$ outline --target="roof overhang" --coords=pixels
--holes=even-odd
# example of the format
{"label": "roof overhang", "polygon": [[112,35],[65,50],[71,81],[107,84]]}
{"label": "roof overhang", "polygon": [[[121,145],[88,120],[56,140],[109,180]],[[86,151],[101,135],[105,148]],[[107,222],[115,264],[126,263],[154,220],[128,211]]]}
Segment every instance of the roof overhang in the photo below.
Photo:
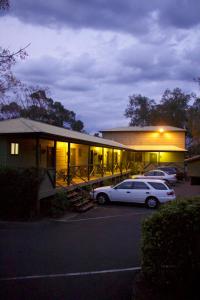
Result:
{"label": "roof overhang", "polygon": [[136,151],[141,151],[158,152],[184,152],[188,151],[184,148],[180,148],[176,146],[172,145],[133,145],[129,147]]}
{"label": "roof overhang", "polygon": [[191,157],[184,160],[184,161],[188,163],[189,162],[190,163],[191,162],[200,161],[200,155],[196,155],[196,156]]}

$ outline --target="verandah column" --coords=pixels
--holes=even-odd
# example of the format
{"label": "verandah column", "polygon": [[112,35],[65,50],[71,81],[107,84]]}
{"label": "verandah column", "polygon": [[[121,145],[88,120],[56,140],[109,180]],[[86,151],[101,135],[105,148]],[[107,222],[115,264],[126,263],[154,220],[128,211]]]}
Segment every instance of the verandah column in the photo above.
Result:
{"label": "verandah column", "polygon": [[[40,160],[40,150],[39,137],[36,137],[36,143],[35,154],[36,170],[37,176],[39,177]],[[33,208],[35,211],[37,216],[41,215],[40,214],[40,203],[39,192],[40,186],[38,183],[37,195],[36,204],[35,202],[35,207]]]}
{"label": "verandah column", "polygon": [[69,186],[71,181],[70,174],[70,155],[71,157],[70,150],[70,142],[68,142],[68,150],[67,155],[68,155],[67,159],[68,157],[67,162],[67,183]]}
{"label": "verandah column", "polygon": [[112,176],[114,173],[114,148],[112,148]]}
{"label": "verandah column", "polygon": [[87,174],[88,182],[90,179],[90,146],[88,146],[88,161]]}
{"label": "verandah column", "polygon": [[54,181],[54,188],[56,188],[56,152],[57,142],[58,141],[54,140],[54,149],[53,153],[54,155],[54,162],[53,160],[54,164],[53,168],[54,166],[54,179],[53,177]]}
{"label": "verandah column", "polygon": [[102,177],[104,177],[104,147],[102,147]]}

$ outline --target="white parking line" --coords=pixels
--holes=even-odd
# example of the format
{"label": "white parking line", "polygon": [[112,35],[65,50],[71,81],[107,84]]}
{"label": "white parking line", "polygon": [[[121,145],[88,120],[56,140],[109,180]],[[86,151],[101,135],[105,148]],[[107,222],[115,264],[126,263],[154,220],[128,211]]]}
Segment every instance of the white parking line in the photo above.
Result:
{"label": "white parking line", "polygon": [[131,268],[114,269],[102,270],[98,271],[82,272],[71,273],[55,274],[34,275],[26,276],[10,277],[0,278],[0,281],[9,281],[20,280],[35,279],[50,278],[69,277],[83,276],[94,275],[112,273],[125,272],[132,271],[136,271],[141,270],[141,267],[129,267]]}
{"label": "white parking line", "polygon": [[66,223],[71,222],[69,223],[74,222],[86,221],[91,220],[106,219],[120,217],[128,216],[141,215],[147,214],[147,212],[141,212],[143,213],[139,212],[141,213],[135,213],[123,214],[107,216],[97,217],[85,218],[72,220],[70,219],[65,220],[63,219],[52,219],[52,221],[61,222],[68,222]]}

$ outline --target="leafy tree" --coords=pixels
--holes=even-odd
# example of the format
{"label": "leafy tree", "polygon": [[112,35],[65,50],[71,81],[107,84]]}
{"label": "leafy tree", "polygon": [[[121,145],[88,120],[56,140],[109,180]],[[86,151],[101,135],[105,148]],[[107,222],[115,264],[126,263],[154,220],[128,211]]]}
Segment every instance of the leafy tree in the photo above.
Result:
{"label": "leafy tree", "polygon": [[[187,112],[189,107],[189,103],[193,96],[192,94],[186,94],[179,89],[180,88],[175,88],[175,89],[171,91],[172,90],[167,89],[164,93],[162,97],[160,105],[159,104],[154,112],[154,116],[153,120],[155,120],[154,123],[163,121],[162,122],[163,124],[167,124],[172,126],[184,128],[187,124]],[[156,116],[156,109],[157,111],[157,119]]]}
{"label": "leafy tree", "polygon": [[7,119],[11,118],[22,117],[29,118],[34,120],[44,122],[53,125],[64,127],[78,131],[83,131],[84,125],[82,121],[76,119],[76,115],[74,112],[67,109],[59,102],[52,99],[46,96],[46,92],[43,90],[38,90],[31,93],[30,95],[20,99],[20,103],[14,102],[13,101],[7,104],[2,104],[0,110],[2,120],[3,119]]}
{"label": "leafy tree", "polygon": [[0,10],[3,9],[1,10],[5,10],[9,8],[10,4],[9,5],[9,0],[0,0]]}
{"label": "leafy tree", "polygon": [[187,117],[188,123],[187,121],[188,137],[188,146],[190,153],[195,154],[199,154],[200,152],[200,109],[200,98],[196,98],[193,104],[193,105],[190,106],[187,113]]}
{"label": "leafy tree", "polygon": [[152,110],[155,105],[155,101],[148,98],[139,94],[137,95],[135,95],[129,96],[129,103],[125,111],[125,116],[128,118],[130,118],[130,122],[129,125],[132,126],[144,126],[151,125],[151,114]]}

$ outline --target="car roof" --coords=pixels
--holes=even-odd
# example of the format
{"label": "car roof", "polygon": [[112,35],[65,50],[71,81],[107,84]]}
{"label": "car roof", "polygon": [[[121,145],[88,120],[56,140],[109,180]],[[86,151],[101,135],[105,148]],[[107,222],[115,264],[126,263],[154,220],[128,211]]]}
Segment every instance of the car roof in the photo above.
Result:
{"label": "car roof", "polygon": [[[157,171],[162,172],[160,171],[165,172],[163,170],[157,169],[153,169],[153,170],[146,171],[148,172],[153,172]],[[145,172],[145,173],[146,173],[147,172]]]}
{"label": "car roof", "polygon": [[148,182],[146,181],[150,182],[153,182],[164,183],[164,180],[160,179],[156,179],[144,178],[139,179],[141,178],[135,178],[131,179],[127,179],[122,182],[132,181],[130,182],[134,181],[138,182],[136,181],[142,182],[140,181],[144,182]]}

